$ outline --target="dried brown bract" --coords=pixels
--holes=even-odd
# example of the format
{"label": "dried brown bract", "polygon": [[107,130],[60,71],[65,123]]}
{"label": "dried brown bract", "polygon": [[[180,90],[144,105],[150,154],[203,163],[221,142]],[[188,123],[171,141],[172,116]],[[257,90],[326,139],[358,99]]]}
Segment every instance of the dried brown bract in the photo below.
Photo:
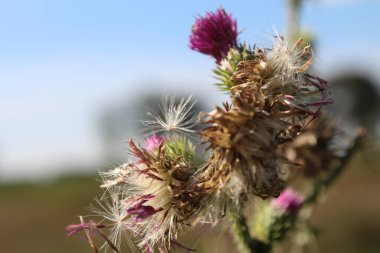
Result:
{"label": "dried brown bract", "polygon": [[333,121],[328,118],[319,118],[310,123],[299,136],[297,136],[293,142],[288,143],[282,147],[284,154],[289,160],[299,165],[295,167],[291,170],[291,175],[298,175],[300,174],[306,177],[314,177],[319,176],[330,169],[331,166],[339,163],[341,156],[339,153],[339,149],[337,146],[337,140],[342,135]]}
{"label": "dried brown bract", "polygon": [[242,197],[252,193],[261,197],[278,196],[284,185],[282,178],[284,165],[290,163],[278,153],[279,145],[293,140],[302,130],[306,124],[319,115],[321,106],[331,102],[326,93],[327,83],[323,80],[306,72],[312,60],[312,53],[308,45],[301,47],[301,41],[298,41],[292,49],[288,49],[285,41],[278,37],[275,44],[271,50],[256,49],[248,59],[238,62],[230,79],[233,84],[230,90],[231,104],[225,103],[223,108],[218,107],[212,112],[205,114],[203,121],[207,126],[201,133],[204,140],[214,152],[200,176],[201,185],[216,192],[223,192],[233,199],[238,200]]}

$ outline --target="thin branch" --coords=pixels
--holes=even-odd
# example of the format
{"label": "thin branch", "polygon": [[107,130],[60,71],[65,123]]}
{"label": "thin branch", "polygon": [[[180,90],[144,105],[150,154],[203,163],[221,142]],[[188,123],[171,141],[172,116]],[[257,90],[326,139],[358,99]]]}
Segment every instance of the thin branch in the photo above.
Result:
{"label": "thin branch", "polygon": [[[87,229],[84,229],[85,234],[87,238],[88,242],[90,246],[94,252],[94,253],[98,253],[98,251],[91,237],[89,229],[85,228]],[[80,222],[83,224],[85,223],[83,218],[82,216],[78,217],[80,218]]]}

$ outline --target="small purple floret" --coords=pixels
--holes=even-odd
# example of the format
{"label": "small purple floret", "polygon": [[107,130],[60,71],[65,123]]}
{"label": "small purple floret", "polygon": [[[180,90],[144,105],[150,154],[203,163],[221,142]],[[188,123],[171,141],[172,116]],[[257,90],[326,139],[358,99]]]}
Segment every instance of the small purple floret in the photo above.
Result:
{"label": "small purple floret", "polygon": [[151,199],[155,197],[154,196],[149,194],[150,195],[145,195],[140,198],[136,201],[132,202],[133,207],[130,208],[126,210],[128,214],[132,215],[136,215],[135,220],[136,221],[141,221],[149,217],[162,210],[164,209],[160,208],[156,210],[153,207],[148,205],[144,205],[144,203],[145,203]]}
{"label": "small purple floret", "polygon": [[230,49],[237,46],[237,38],[238,34],[237,27],[237,21],[233,19],[231,13],[229,16],[223,8],[219,8],[216,12],[207,12],[204,17],[198,17],[195,22],[193,26],[192,31],[190,37],[190,48],[201,53],[212,56],[216,59],[217,63],[220,63],[223,58],[227,55]]}
{"label": "small purple floret", "polygon": [[160,138],[157,134],[153,134],[153,136],[147,139],[146,142],[146,150],[151,154],[152,154],[154,150],[158,148],[163,139],[164,138]]}
{"label": "small purple floret", "polygon": [[288,188],[281,192],[281,194],[277,198],[273,200],[272,205],[277,209],[283,212],[291,214],[296,214],[299,210],[301,207],[303,203],[303,197],[298,193],[292,189]]}
{"label": "small purple floret", "polygon": [[142,205],[138,208],[136,208],[134,207],[127,210],[127,213],[131,215],[136,215],[135,220],[136,221],[141,221],[149,217],[157,212],[152,206],[146,206]]}

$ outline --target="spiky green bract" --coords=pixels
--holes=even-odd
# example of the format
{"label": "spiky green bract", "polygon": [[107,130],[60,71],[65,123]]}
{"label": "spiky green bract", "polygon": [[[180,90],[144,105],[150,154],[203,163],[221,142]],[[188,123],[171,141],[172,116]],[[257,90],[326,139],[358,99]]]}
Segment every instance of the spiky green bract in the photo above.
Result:
{"label": "spiky green bract", "polygon": [[251,222],[252,226],[252,231],[257,239],[264,242],[268,243],[270,242],[269,237],[269,231],[272,223],[273,217],[273,211],[268,203],[264,201],[263,201],[258,205],[256,206],[255,210],[255,214]]}
{"label": "spiky green bract", "polygon": [[229,91],[235,85],[231,80],[232,75],[236,70],[237,66],[241,61],[246,60],[253,60],[255,57],[254,51],[255,47],[251,47],[245,44],[240,44],[237,48],[233,48],[229,51],[228,56],[221,61],[217,66],[215,70],[212,71],[216,74],[215,78],[220,82],[215,83],[221,91]]}
{"label": "spiky green bract", "polygon": [[166,143],[165,148],[168,156],[175,158],[181,157],[185,159],[187,161],[193,163],[195,155],[195,147],[191,141],[187,138],[184,136],[175,135],[166,140]]}
{"label": "spiky green bract", "polygon": [[268,200],[264,200],[262,204],[257,207],[254,217],[252,221],[252,230],[256,238],[263,242],[268,243],[273,243],[274,241],[278,241],[284,238],[288,231],[293,228],[297,220],[297,214],[293,213],[288,213],[280,211],[274,208]]}
{"label": "spiky green bract", "polygon": [[289,230],[291,230],[294,226],[297,220],[297,216],[287,214],[285,215],[274,216],[272,223],[268,232],[270,242],[282,240],[285,236]]}

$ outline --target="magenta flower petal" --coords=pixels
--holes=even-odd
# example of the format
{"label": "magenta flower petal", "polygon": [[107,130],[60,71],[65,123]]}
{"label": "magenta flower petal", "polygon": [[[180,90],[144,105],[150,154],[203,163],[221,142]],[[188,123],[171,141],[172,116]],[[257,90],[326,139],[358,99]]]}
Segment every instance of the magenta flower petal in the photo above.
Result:
{"label": "magenta flower petal", "polygon": [[164,210],[161,208],[157,209],[157,210],[153,208],[154,207],[148,205],[144,205],[146,202],[154,198],[154,196],[150,194],[146,195],[144,195],[140,197],[140,198],[136,200],[131,202],[132,207],[126,210],[128,214],[132,215],[136,215],[135,220],[136,221],[140,221],[145,219],[153,215],[158,212]]}
{"label": "magenta flower petal", "polygon": [[153,153],[154,150],[158,148],[160,144],[163,139],[158,136],[159,135],[153,134],[153,136],[147,139],[146,142],[146,149],[149,153]]}
{"label": "magenta flower petal", "polygon": [[201,53],[212,56],[215,58],[218,63],[227,55],[230,49],[237,46],[237,38],[238,34],[237,29],[237,21],[233,19],[231,13],[229,16],[226,12],[222,7],[215,12],[209,12],[203,17],[198,17],[193,25],[192,30],[190,37],[190,48]]}
{"label": "magenta flower petal", "polygon": [[281,192],[281,193],[278,198],[274,199],[272,203],[274,207],[275,208],[286,213],[295,214],[298,212],[301,207],[303,203],[303,197],[298,193],[292,189],[288,188]]}

